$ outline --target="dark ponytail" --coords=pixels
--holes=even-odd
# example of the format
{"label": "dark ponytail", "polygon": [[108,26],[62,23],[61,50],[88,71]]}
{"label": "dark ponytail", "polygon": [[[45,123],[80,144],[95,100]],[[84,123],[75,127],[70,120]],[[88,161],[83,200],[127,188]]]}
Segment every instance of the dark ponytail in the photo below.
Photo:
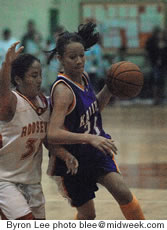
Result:
{"label": "dark ponytail", "polygon": [[45,51],[45,53],[51,53],[48,58],[47,60],[47,64],[51,63],[50,62],[56,54],[57,53],[57,49],[56,46],[53,50],[49,51]]}
{"label": "dark ponytail", "polygon": [[78,34],[82,39],[84,41],[84,45],[85,51],[87,50],[98,42],[99,38],[99,33],[95,30],[96,26],[97,25],[91,22],[90,22],[86,24],[83,24],[79,25],[78,30]]}
{"label": "dark ponytail", "polygon": [[50,53],[51,53],[48,59],[48,64],[49,64],[53,57],[57,54],[61,56],[63,56],[65,51],[65,47],[70,43],[73,42],[77,42],[81,43],[84,47],[85,52],[87,50],[98,42],[99,38],[99,34],[96,30],[96,24],[90,22],[86,24],[80,24],[78,27],[78,32],[75,32],[71,33],[67,31],[64,32],[59,35],[55,49],[47,52]]}

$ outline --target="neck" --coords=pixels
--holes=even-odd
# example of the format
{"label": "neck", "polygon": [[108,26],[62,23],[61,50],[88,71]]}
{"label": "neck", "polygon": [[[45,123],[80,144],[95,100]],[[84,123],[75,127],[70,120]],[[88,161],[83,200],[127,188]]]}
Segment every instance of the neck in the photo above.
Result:
{"label": "neck", "polygon": [[37,98],[37,96],[33,97],[27,97],[28,99],[34,106],[39,107],[39,102]]}
{"label": "neck", "polygon": [[16,87],[16,91],[23,95],[24,96],[29,100],[32,102],[36,100],[37,96],[38,95],[31,97],[33,96],[29,96],[23,93],[22,92],[22,91],[17,88]]}
{"label": "neck", "polygon": [[66,75],[73,81],[78,83],[82,85],[83,80],[82,79],[82,74],[80,75],[77,74],[77,75],[72,74],[68,73],[65,72]]}

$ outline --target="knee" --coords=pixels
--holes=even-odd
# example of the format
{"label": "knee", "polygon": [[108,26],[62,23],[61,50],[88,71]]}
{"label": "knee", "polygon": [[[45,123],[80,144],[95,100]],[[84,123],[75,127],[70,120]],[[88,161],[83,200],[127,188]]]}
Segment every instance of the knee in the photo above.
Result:
{"label": "knee", "polygon": [[131,202],[133,198],[133,196],[130,191],[129,189],[123,189],[118,192],[117,200],[120,205],[125,205]]}
{"label": "knee", "polygon": [[94,220],[96,218],[96,214],[95,213],[91,213],[93,214],[87,215],[87,220]]}
{"label": "knee", "polygon": [[96,218],[96,214],[94,213],[88,213],[82,214],[84,213],[78,213],[77,215],[77,219],[80,220],[94,220]]}
{"label": "knee", "polygon": [[120,205],[128,204],[128,203],[132,201],[133,197],[130,190],[129,189],[125,183],[117,183],[116,185],[115,183],[114,189],[112,186],[111,193],[115,199],[118,203]]}

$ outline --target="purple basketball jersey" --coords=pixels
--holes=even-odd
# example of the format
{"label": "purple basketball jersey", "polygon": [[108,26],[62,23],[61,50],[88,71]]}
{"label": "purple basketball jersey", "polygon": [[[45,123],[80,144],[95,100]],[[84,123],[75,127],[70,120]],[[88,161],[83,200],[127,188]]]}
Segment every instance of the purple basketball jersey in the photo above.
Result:
{"label": "purple basketball jersey", "polygon": [[[81,133],[87,133],[95,135],[103,136],[107,138],[112,138],[107,134],[105,133],[102,127],[102,122],[101,115],[99,111],[98,102],[89,80],[85,74],[83,74],[83,79],[85,82],[85,86],[84,88],[78,84],[74,82],[67,76],[63,74],[59,74],[56,80],[53,84],[51,92],[51,99],[54,88],[61,82],[62,82],[68,86],[71,90],[74,96],[73,104],[70,111],[67,115],[65,119],[65,126],[70,132]],[[64,147],[78,159],[79,163],[79,171],[86,168],[94,167],[98,167],[99,162],[102,163],[106,158],[105,154],[96,148],[88,144],[72,144],[70,145],[64,145]],[[58,158],[56,165],[56,175],[63,175],[66,173],[67,169],[64,162]],[[111,158],[109,155],[107,158]]]}

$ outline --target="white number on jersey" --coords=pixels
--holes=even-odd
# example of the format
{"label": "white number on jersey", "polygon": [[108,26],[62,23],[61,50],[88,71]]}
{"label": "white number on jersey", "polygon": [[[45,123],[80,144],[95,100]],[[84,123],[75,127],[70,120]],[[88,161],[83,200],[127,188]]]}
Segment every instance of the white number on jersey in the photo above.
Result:
{"label": "white number on jersey", "polygon": [[[94,121],[93,130],[94,130],[96,135],[100,135],[100,131],[98,127],[97,126],[97,118],[95,115]],[[87,125],[85,133],[90,133],[90,121],[87,121],[89,122],[85,125]]]}

